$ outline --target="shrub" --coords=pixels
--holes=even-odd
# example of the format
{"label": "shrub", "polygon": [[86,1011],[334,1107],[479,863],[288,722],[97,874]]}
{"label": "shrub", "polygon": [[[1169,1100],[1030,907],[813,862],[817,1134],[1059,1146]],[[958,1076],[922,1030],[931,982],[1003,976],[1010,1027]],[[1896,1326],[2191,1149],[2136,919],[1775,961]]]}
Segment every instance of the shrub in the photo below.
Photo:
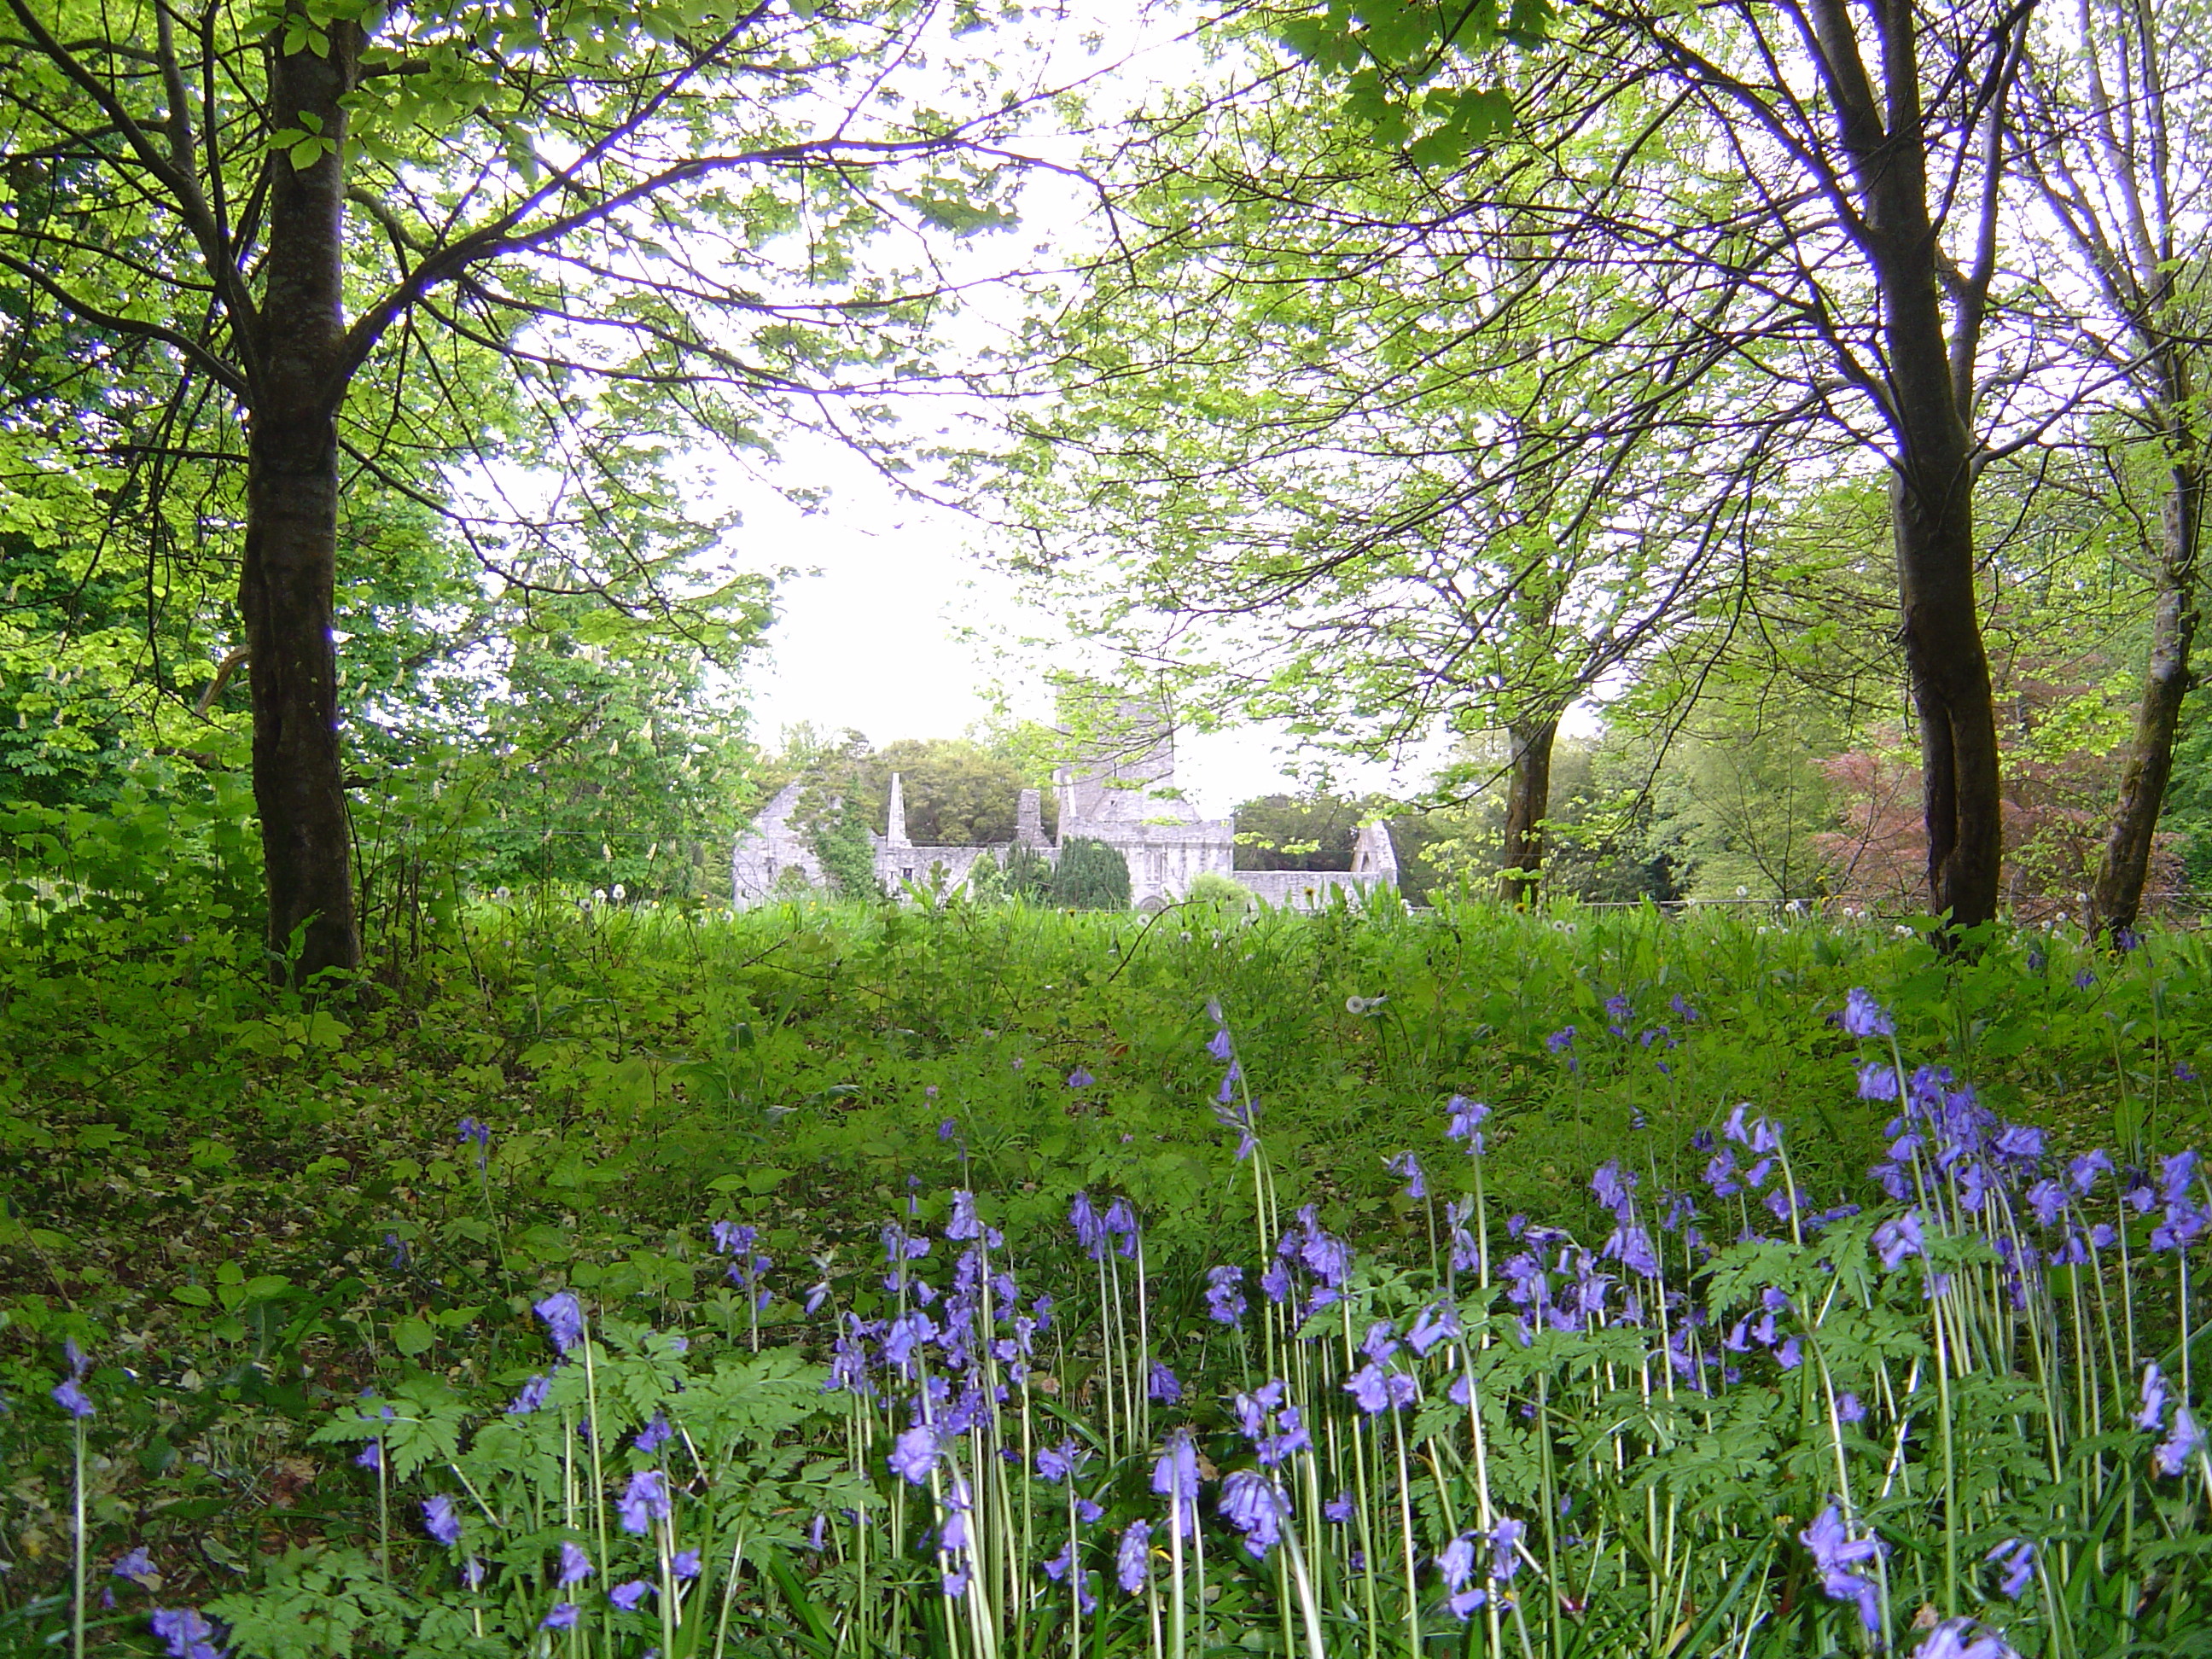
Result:
{"label": "shrub", "polygon": [[1103,842],[1085,837],[1073,837],[1062,845],[1051,889],[1054,902],[1063,908],[1087,910],[1126,910],[1130,903],[1131,884],[1127,861],[1119,851]]}

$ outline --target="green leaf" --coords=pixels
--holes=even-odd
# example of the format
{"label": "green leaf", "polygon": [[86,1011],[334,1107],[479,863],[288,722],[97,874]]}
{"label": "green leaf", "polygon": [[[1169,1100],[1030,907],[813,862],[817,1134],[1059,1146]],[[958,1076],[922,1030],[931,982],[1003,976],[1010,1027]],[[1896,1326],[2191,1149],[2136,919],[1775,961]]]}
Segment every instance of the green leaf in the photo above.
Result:
{"label": "green leaf", "polygon": [[213,1304],[214,1296],[205,1286],[188,1284],[176,1287],[171,1293],[171,1298],[177,1303],[191,1307],[206,1307]]}
{"label": "green leaf", "polygon": [[399,1352],[410,1358],[418,1357],[429,1349],[434,1340],[434,1332],[429,1323],[417,1316],[409,1316],[396,1321],[392,1327],[392,1344]]}

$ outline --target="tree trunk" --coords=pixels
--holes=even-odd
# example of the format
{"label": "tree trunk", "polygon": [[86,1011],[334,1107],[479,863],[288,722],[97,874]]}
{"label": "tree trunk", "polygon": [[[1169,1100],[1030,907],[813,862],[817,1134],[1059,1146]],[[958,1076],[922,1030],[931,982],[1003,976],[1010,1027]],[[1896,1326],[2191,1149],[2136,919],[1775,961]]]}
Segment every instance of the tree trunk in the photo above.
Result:
{"label": "tree trunk", "polygon": [[1533,903],[1538,892],[1543,854],[1543,823],[1547,815],[1551,769],[1557,720],[1512,724],[1508,727],[1510,758],[1499,895],[1502,902],[1524,908]]}
{"label": "tree trunk", "polygon": [[[1920,732],[1930,908],[1960,931],[1991,920],[1996,913],[2002,854],[2001,784],[1990,678],[1975,604],[1970,471],[1963,441],[1954,457],[1907,455],[1893,488],[1893,516],[1899,577],[1901,635]],[[1913,466],[1931,459],[1934,468]]]}
{"label": "tree trunk", "polygon": [[320,132],[337,145],[301,169],[281,148],[270,158],[265,288],[253,338],[246,535],[240,598],[250,650],[254,792],[262,826],[272,971],[303,984],[322,969],[351,970],[360,962],[338,724],[333,620],[338,494],[336,413],[344,389],[337,372],[343,331],[343,95],[350,88],[359,50],[358,30],[342,23],[328,28],[327,53],[271,52],[271,116],[275,125]]}
{"label": "tree trunk", "polygon": [[2133,927],[2139,915],[2159,819],[2172,770],[2173,746],[2183,702],[2191,684],[2191,654],[2198,620],[2195,573],[2203,477],[2194,453],[2182,449],[2174,459],[2161,514],[2161,556],[2148,662],[2117,808],[2092,890],[2093,926],[2112,933]]}

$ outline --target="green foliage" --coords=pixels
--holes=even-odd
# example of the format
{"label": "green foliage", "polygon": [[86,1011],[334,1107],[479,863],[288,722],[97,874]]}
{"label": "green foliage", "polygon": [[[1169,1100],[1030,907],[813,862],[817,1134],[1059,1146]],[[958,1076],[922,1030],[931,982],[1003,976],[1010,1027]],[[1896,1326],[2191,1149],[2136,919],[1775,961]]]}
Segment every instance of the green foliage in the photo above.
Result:
{"label": "green foliage", "polygon": [[1256,899],[1251,890],[1229,877],[1214,871],[1205,871],[1193,879],[1183,896],[1190,903],[1219,906],[1231,910],[1243,911],[1256,908]]}
{"label": "green foliage", "polygon": [[1072,837],[1061,845],[1053,870],[1050,892],[1053,903],[1061,908],[1075,910],[1127,910],[1132,887],[1126,859],[1116,848],[1088,837]]}

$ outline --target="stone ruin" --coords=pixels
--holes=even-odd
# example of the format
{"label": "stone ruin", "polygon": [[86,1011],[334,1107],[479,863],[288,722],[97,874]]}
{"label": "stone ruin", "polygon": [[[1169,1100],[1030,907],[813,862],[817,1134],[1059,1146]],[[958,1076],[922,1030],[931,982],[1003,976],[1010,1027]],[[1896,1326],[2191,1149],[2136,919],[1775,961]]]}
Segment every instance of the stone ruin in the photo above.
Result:
{"label": "stone ruin", "polygon": [[[1185,896],[1195,878],[1210,872],[1236,882],[1274,907],[1311,910],[1326,906],[1340,890],[1356,902],[1371,889],[1396,890],[1398,867],[1387,827],[1377,820],[1360,829],[1351,869],[1341,871],[1251,871],[1235,868],[1235,820],[1201,818],[1176,789],[1172,730],[1159,726],[1110,754],[1054,771],[1059,842],[1048,841],[1042,826],[1041,791],[1021,791],[1014,841],[996,845],[950,846],[914,843],[907,834],[903,778],[891,775],[884,833],[871,833],[878,882],[895,892],[905,883],[957,891],[982,858],[1000,860],[1016,846],[1026,846],[1048,863],[1056,862],[1061,844],[1079,837],[1098,841],[1120,851],[1129,869],[1132,906],[1152,912]],[[793,782],[773,798],[736,843],[732,860],[732,901],[739,909],[763,903],[794,886],[823,889],[828,883],[807,835],[792,822],[805,786]]]}

